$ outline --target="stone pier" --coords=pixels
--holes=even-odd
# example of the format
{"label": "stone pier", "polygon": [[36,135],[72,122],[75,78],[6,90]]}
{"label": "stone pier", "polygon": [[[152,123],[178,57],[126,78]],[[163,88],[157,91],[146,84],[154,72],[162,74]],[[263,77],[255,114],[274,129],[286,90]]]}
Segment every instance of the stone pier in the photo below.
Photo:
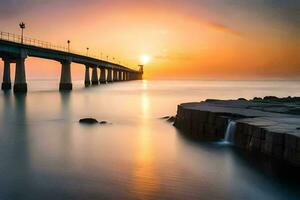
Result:
{"label": "stone pier", "polygon": [[59,89],[61,91],[68,91],[72,90],[72,86],[71,73],[71,62],[66,60],[65,61],[61,61],[61,66],[62,64],[61,71],[61,75]]}
{"label": "stone pier", "polygon": [[85,82],[84,83],[86,87],[90,86],[91,83],[90,78],[90,70],[88,69],[90,69],[88,65],[85,65]]}
{"label": "stone pier", "polygon": [[10,90],[11,88],[11,84],[10,69],[10,59],[8,58],[3,58],[4,64],[3,78],[2,87],[1,86],[2,90]]}
{"label": "stone pier", "polygon": [[100,78],[99,82],[102,84],[106,84],[107,83],[106,78],[106,69],[104,68],[100,68]]}
{"label": "stone pier", "polygon": [[92,70],[92,85],[98,85],[99,84],[98,77],[97,68],[95,65]]}
{"label": "stone pier", "polygon": [[263,100],[231,100],[227,101],[213,100],[208,100],[204,102],[194,103],[186,103],[178,106],[176,119],[174,125],[184,134],[200,140],[220,140],[224,138],[225,132],[230,119],[236,121],[236,130],[232,139],[232,145],[247,151],[266,155],[293,165],[300,166],[300,109],[298,105],[300,104],[300,97],[289,97],[282,99],[278,98]]}

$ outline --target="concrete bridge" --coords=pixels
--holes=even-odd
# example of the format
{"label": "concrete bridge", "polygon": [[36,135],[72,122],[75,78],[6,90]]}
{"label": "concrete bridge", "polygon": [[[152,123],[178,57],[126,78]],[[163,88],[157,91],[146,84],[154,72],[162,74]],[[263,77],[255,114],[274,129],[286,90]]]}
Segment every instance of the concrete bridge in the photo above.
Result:
{"label": "concrete bridge", "polygon": [[[3,75],[2,90],[11,90],[10,64],[16,62],[15,79],[13,88],[14,92],[27,92],[26,73],[25,59],[28,57],[36,57],[46,59],[54,60],[60,63],[61,67],[61,72],[59,88],[59,91],[72,90],[71,63],[77,63],[82,64],[85,68],[85,80],[84,82],[85,86],[104,84],[119,81],[139,80],[142,79],[143,69],[138,70],[133,70],[120,64],[115,63],[103,60],[94,56],[84,55],[79,53],[71,52],[68,47],[56,46],[49,43],[24,37],[22,39],[21,36],[3,32],[0,32],[0,56],[4,62],[4,70]],[[90,78],[90,70],[92,70],[92,75]]]}

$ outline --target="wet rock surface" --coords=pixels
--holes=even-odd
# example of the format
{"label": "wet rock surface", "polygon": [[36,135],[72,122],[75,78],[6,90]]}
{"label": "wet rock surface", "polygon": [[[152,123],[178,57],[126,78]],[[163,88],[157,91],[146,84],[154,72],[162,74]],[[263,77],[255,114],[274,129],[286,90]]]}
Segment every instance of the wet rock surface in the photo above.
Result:
{"label": "wet rock surface", "polygon": [[166,120],[171,123],[174,122],[175,122],[176,117],[174,116],[172,116],[168,119]]}
{"label": "wet rock surface", "polygon": [[159,119],[166,120],[166,121],[171,123],[175,122],[176,117],[174,116],[164,116],[166,117],[162,117]]}
{"label": "wet rock surface", "polygon": [[208,100],[204,102],[188,103],[182,104],[178,106],[176,119],[174,125],[184,134],[191,136],[200,140],[218,140],[223,139],[229,119],[234,119],[236,122],[236,132],[233,139],[233,145],[248,151],[262,153],[295,165],[300,166],[300,114],[294,111],[300,109],[300,97],[294,97],[280,98],[269,96],[271,97],[259,98],[257,97],[249,101],[243,99],[237,100]]}
{"label": "wet rock surface", "polygon": [[96,119],[92,118],[83,118],[79,120],[79,123],[84,124],[97,124],[98,122]]}
{"label": "wet rock surface", "polygon": [[103,121],[98,121],[97,119],[91,118],[83,118],[79,120],[79,123],[84,124],[92,125],[95,124],[99,124],[101,125],[112,124],[107,121],[101,120]]}

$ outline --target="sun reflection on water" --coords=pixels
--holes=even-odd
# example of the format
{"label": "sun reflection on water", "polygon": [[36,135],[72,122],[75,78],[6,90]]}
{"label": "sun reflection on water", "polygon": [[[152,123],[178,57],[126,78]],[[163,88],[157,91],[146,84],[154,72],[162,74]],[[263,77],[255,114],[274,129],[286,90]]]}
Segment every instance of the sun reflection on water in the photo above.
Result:
{"label": "sun reflection on water", "polygon": [[[158,191],[160,187],[160,184],[158,176],[155,172],[155,167],[153,147],[153,142],[151,136],[151,129],[147,120],[149,118],[150,104],[149,97],[145,91],[141,96],[141,107],[142,113],[141,124],[136,144],[137,148],[133,170],[133,174],[131,188],[133,193],[137,198],[142,199],[148,199]],[[143,82],[143,88],[147,89],[147,82]]]}

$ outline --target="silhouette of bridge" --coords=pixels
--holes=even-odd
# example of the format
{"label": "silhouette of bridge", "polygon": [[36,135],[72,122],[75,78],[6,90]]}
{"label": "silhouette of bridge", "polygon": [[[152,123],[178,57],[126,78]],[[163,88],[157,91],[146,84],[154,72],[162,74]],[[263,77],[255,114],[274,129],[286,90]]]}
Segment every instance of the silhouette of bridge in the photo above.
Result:
{"label": "silhouette of bridge", "polygon": [[[0,56],[4,62],[3,80],[2,85],[2,90],[11,90],[10,63],[16,63],[15,77],[13,88],[14,92],[27,92],[25,59],[28,57],[36,57],[58,61],[61,65],[61,72],[59,88],[60,91],[68,90],[72,90],[71,63],[77,63],[85,66],[85,80],[84,82],[85,86],[104,84],[117,81],[121,81],[138,80],[142,79],[143,71],[142,67],[138,70],[134,70],[120,64],[104,60],[101,58],[87,54],[85,55],[81,53],[70,51],[70,47],[52,45],[51,43],[46,42],[5,32],[0,32]],[[92,71],[92,75],[90,78],[90,68]],[[100,75],[98,78],[98,68],[100,71]]]}

